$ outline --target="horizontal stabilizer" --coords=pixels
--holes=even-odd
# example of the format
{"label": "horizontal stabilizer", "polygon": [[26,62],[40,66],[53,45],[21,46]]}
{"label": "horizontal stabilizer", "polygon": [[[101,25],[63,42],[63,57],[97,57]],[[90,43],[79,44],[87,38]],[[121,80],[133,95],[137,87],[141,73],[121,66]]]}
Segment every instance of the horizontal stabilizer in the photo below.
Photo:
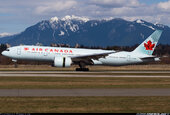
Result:
{"label": "horizontal stabilizer", "polygon": [[144,62],[146,62],[151,61],[149,62],[154,61],[160,61],[160,58],[158,57],[145,57],[143,58],[139,58]]}

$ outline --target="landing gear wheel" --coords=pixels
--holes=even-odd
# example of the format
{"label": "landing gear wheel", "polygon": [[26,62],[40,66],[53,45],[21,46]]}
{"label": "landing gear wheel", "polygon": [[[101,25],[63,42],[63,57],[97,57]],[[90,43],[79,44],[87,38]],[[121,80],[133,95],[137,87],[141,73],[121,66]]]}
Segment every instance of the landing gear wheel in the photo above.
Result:
{"label": "landing gear wheel", "polygon": [[17,60],[12,59],[12,62],[14,62],[14,68],[18,68],[17,61]]}
{"label": "landing gear wheel", "polygon": [[89,68],[76,68],[76,71],[89,71]]}
{"label": "landing gear wheel", "polygon": [[83,62],[80,62],[79,65],[80,68],[76,68],[76,71],[89,71],[89,69],[85,67],[87,65]]}

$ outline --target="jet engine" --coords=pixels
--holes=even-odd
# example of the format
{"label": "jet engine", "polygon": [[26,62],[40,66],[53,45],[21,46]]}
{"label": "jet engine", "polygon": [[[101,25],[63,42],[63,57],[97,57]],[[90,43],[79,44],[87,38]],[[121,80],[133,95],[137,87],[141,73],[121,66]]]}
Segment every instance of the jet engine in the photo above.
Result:
{"label": "jet engine", "polygon": [[72,62],[71,58],[67,57],[55,57],[54,62],[54,66],[57,67],[70,67]]}

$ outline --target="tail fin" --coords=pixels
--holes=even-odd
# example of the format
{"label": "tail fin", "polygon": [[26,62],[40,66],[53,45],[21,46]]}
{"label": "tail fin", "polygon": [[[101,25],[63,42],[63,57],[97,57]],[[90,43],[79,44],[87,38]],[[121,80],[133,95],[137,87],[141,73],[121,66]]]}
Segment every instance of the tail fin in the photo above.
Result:
{"label": "tail fin", "polygon": [[142,43],[132,52],[134,53],[141,54],[152,55],[155,48],[162,33],[162,30],[157,30],[154,32]]}

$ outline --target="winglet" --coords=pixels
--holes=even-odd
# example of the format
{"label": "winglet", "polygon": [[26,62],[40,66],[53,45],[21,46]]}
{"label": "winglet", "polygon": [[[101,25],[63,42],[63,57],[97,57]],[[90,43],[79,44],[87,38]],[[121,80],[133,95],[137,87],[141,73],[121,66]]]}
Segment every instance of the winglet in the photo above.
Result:
{"label": "winglet", "polygon": [[148,55],[152,55],[155,48],[162,33],[162,30],[157,30],[154,32],[142,43],[133,51],[133,53],[142,54]]}

